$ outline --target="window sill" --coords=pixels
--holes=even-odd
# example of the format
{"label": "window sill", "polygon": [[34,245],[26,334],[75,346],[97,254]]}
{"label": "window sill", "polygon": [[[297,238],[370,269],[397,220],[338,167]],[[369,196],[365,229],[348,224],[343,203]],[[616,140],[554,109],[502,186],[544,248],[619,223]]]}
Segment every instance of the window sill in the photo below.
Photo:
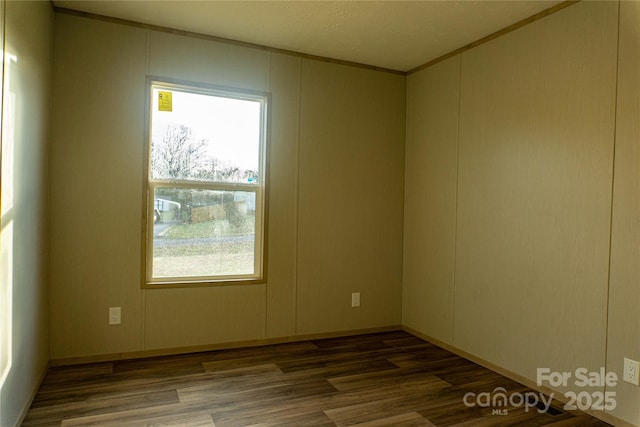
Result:
{"label": "window sill", "polygon": [[261,285],[266,284],[266,278],[258,278],[256,279],[223,280],[217,281],[205,281],[183,282],[176,282],[172,281],[164,282],[159,282],[143,283],[142,289],[165,289],[188,288],[210,287],[227,286]]}

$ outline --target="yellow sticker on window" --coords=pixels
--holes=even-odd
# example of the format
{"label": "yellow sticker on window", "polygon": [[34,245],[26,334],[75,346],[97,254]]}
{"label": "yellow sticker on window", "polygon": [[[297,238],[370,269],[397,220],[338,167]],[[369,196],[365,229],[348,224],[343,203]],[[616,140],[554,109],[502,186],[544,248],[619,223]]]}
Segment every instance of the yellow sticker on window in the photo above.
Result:
{"label": "yellow sticker on window", "polygon": [[164,111],[171,112],[172,110],[172,92],[160,91],[158,93],[158,111]]}

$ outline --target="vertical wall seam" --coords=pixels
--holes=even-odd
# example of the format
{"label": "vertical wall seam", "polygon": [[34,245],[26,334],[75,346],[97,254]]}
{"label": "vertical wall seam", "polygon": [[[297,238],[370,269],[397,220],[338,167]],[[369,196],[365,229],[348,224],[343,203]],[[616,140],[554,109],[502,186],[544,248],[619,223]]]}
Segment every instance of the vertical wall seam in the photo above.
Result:
{"label": "vertical wall seam", "polygon": [[404,75],[405,89],[405,126],[403,163],[403,180],[402,227],[401,254],[401,270],[400,315],[400,322],[403,328],[405,326],[405,301],[404,297],[405,293],[405,284],[406,280],[405,271],[405,237],[406,233],[407,195],[406,185],[407,181],[407,157],[409,133],[409,107],[410,97],[409,88],[409,75]]}
{"label": "vertical wall seam", "polygon": [[[56,15],[53,8],[51,12],[52,18],[52,37],[50,41],[50,49],[49,98],[49,103],[47,138],[47,185],[48,191],[46,204],[47,218],[47,232],[46,241],[47,249],[46,284],[46,293],[48,298],[47,305],[47,326],[49,354],[49,360],[52,352],[52,342],[51,338],[52,334],[50,307],[49,302],[52,300],[51,295],[51,272],[52,268],[51,251],[51,232],[52,226],[51,203],[53,191],[52,184],[52,175],[53,127],[54,123],[53,119],[54,89],[54,74],[55,39]],[[6,10],[3,10],[2,18],[3,22],[3,31],[6,31],[5,14]],[[4,67],[2,67],[2,88],[4,88]],[[4,105],[4,89],[0,97],[0,102]],[[5,34],[3,34],[3,43],[2,50],[5,51]],[[2,125],[0,125],[0,135],[2,131]],[[2,1],[3,9],[6,2]],[[0,111],[4,111],[1,107]]]}
{"label": "vertical wall seam", "polygon": [[302,72],[303,62],[301,58],[298,58],[298,111],[297,124],[296,147],[296,159],[294,185],[295,200],[294,213],[294,253],[293,268],[294,312],[294,335],[298,336],[298,273],[299,251],[299,203],[300,193],[299,189],[300,171],[301,120],[302,100]]}
{"label": "vertical wall seam", "polygon": [[[263,339],[268,338],[268,327],[269,297],[268,299],[269,291],[269,282],[268,277],[264,286],[264,310],[263,333]],[[270,96],[270,104],[267,108],[267,122],[269,126],[268,133],[268,143],[272,146],[273,140],[273,122],[272,118],[273,112],[273,98]],[[270,94],[272,91],[272,55],[270,51],[267,54],[268,61],[267,74],[267,90]],[[263,253],[268,250],[269,239],[263,241]],[[263,256],[263,266],[262,264],[263,272],[268,270],[268,257],[267,260],[267,265],[264,265],[264,254]],[[270,158],[263,160],[263,164],[270,164]],[[271,147],[267,147],[266,153],[271,153]],[[268,169],[266,172],[270,178],[271,175]],[[265,220],[269,222],[269,218],[264,218],[263,225]]]}
{"label": "vertical wall seam", "polygon": [[[617,134],[618,104],[619,69],[620,67],[620,41],[621,7],[621,2],[618,0],[617,33],[616,49],[615,86],[614,100],[615,102],[614,108],[612,156],[611,173],[610,213],[609,242],[608,253],[609,257],[608,262],[608,276],[605,303],[605,330],[604,353],[604,367],[607,368],[608,364],[608,344],[609,332],[610,310],[611,275],[613,231],[614,200],[616,152]],[[609,386],[605,384],[605,392]]]}
{"label": "vertical wall seam", "polygon": [[455,215],[454,238],[453,270],[452,307],[451,336],[451,345],[455,345],[455,325],[456,313],[455,309],[456,305],[456,279],[457,263],[458,243],[457,239],[458,233],[459,211],[458,212],[459,200],[459,183],[460,161],[460,134],[462,85],[462,54],[459,54],[458,98],[457,120],[456,141],[456,178],[455,201]]}
{"label": "vertical wall seam", "polygon": [[[141,350],[146,350],[147,346],[146,339],[146,303],[147,289],[141,289],[141,299],[140,322],[140,332]],[[150,30],[146,29],[145,52],[145,75],[149,77],[150,71]],[[148,95],[146,86],[144,92],[146,97]],[[144,126],[148,126],[149,122],[146,122]],[[147,84],[147,80],[145,77],[145,85]],[[144,152],[142,157],[145,158]],[[144,105],[147,105],[146,100]],[[145,113],[149,115],[149,112]],[[143,140],[144,138],[144,132],[143,134]],[[146,208],[146,202],[145,204],[145,210]],[[146,261],[145,263],[145,269],[146,267]]]}

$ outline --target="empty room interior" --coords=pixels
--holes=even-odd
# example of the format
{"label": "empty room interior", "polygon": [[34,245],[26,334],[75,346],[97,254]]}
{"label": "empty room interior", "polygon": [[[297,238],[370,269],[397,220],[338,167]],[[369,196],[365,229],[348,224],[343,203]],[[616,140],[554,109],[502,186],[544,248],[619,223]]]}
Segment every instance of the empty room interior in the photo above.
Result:
{"label": "empty room interior", "polygon": [[[425,2],[208,2],[0,1],[2,61],[0,323],[0,427],[26,424],[46,403],[41,394],[66,372],[61,388],[89,382],[97,368],[145,370],[145,363],[176,355],[195,357],[214,381],[224,351],[278,360],[329,351],[333,358],[321,367],[341,372],[316,387],[327,403],[351,398],[335,391],[353,386],[358,373],[343,368],[353,356],[359,368],[403,372],[408,383],[427,394],[431,385],[474,413],[466,425],[528,424],[524,409],[491,406],[446,392],[456,384],[420,365],[430,357],[479,365],[526,388],[575,405],[589,419],[618,426],[640,426],[640,75],[640,1]],[[266,404],[263,415],[241,424],[238,412],[218,418],[213,409],[179,425],[387,425],[448,425],[418,408],[405,413],[390,403],[386,421],[333,406],[305,421],[278,422]],[[170,169],[171,141],[180,141],[202,156],[185,170]],[[197,130],[221,128],[253,138],[246,155],[214,131],[206,138]],[[99,412],[81,412],[53,425],[106,425]],[[184,413],[199,397],[180,390],[165,397]],[[300,368],[291,361],[258,365],[275,378]],[[247,121],[225,118],[247,105]],[[215,148],[227,155],[240,166],[212,158]],[[371,349],[362,354],[339,348],[344,343]],[[466,397],[494,391],[470,385]],[[67,397],[60,404],[67,410],[83,399]],[[167,124],[184,109],[185,124]],[[228,101],[225,107],[207,107],[212,100]],[[419,385],[405,370],[425,376]],[[416,405],[428,405],[412,390]],[[143,402],[152,415],[154,400]]]}

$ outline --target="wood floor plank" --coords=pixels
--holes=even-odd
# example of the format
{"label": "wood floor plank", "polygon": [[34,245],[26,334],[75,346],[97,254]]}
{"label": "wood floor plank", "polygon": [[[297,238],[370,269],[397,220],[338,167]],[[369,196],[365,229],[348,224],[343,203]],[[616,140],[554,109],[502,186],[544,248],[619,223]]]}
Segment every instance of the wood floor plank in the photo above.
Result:
{"label": "wood floor plank", "polygon": [[273,345],[257,348],[246,348],[235,350],[225,350],[218,352],[212,352],[208,353],[208,360],[203,365],[206,370],[211,371],[219,369],[231,369],[244,366],[249,366],[259,364],[268,364],[283,360],[295,359],[318,350],[317,346],[311,342],[305,342],[303,343],[294,343]]}
{"label": "wood floor plank", "polygon": [[280,401],[287,401],[293,397],[300,398],[308,396],[317,397],[325,394],[338,392],[329,382],[323,380],[307,381],[284,381],[274,378],[267,382],[262,382],[260,386],[250,387],[246,386],[242,389],[226,387],[224,383],[204,387],[178,389],[179,398],[181,402],[215,402],[215,407],[222,406],[226,410],[230,408],[238,408],[254,406],[258,400],[261,404],[270,403],[276,403]]}
{"label": "wood floor plank", "polygon": [[89,402],[79,402],[69,403],[53,406],[35,408],[28,412],[23,423],[24,426],[36,425],[43,421],[47,422],[62,418],[62,419],[86,415],[103,414],[108,414],[125,410],[129,410],[163,405],[179,402],[177,390],[168,390],[163,392],[159,392],[145,393],[116,399],[112,398],[104,399],[95,399]]}
{"label": "wood floor plank", "polygon": [[352,427],[383,427],[387,426],[400,427],[435,427],[435,425],[416,412],[415,412],[394,416],[363,423],[353,424]]}
{"label": "wood floor plank", "polygon": [[145,419],[143,424],[139,421],[122,422],[117,427],[139,427],[143,425],[146,427],[216,427],[213,420],[209,414],[196,415],[194,416],[187,414],[180,414],[172,416],[152,417]]}
{"label": "wood floor plank", "polygon": [[50,387],[58,388],[67,383],[73,383],[83,379],[110,376],[113,372],[113,362],[105,362],[103,363],[96,363],[72,366],[67,366],[53,367],[49,369],[46,376],[43,380],[41,387],[43,389]]}
{"label": "wood floor plank", "polygon": [[155,422],[161,423],[164,418],[170,422],[174,419],[187,419],[191,418],[199,420],[206,416],[211,417],[209,409],[200,405],[187,405],[180,403],[172,403],[159,408],[145,408],[132,410],[128,410],[105,414],[89,415],[63,419],[60,425],[62,427],[87,427],[92,426],[119,427],[124,425],[133,426],[146,426],[149,420],[159,420]]}
{"label": "wood floor plank", "polygon": [[437,382],[430,383],[422,383],[405,388],[400,388],[394,387],[383,393],[376,393],[372,391],[368,399],[349,405],[342,405],[337,408],[326,410],[325,413],[339,426],[373,421],[391,416],[401,415],[408,412],[420,405],[420,402],[427,400],[430,395],[438,393],[448,387],[447,383]]}
{"label": "wood floor plank", "polygon": [[385,344],[392,347],[402,347],[404,348],[416,346],[425,347],[429,347],[433,344],[428,343],[417,337],[413,336],[400,336],[402,337],[386,339],[382,341]]}
{"label": "wood floor plank", "polygon": [[265,415],[254,416],[250,417],[246,416],[221,418],[214,415],[214,420],[216,427],[236,427],[257,426],[280,427],[299,427],[304,426],[325,427],[335,427],[335,424],[322,412],[311,412],[299,413],[290,411],[286,412],[277,411],[279,412],[269,413]]}
{"label": "wood floor plank", "polygon": [[584,416],[577,416],[572,418],[566,419],[548,424],[547,423],[547,427],[579,427],[600,426],[603,424],[596,419],[592,417],[582,415]]}
{"label": "wood floor plank", "polygon": [[53,390],[49,389],[36,395],[31,408],[57,405],[74,402],[88,402],[93,399],[97,399],[109,397],[116,398],[138,394],[146,392],[161,391],[169,389],[176,389],[187,384],[192,385],[211,382],[207,374],[193,374],[174,377],[144,378],[139,378],[134,375],[123,377],[111,377],[107,379],[96,379],[91,381],[79,382],[73,387],[66,387],[60,390]]}
{"label": "wood floor plank", "polygon": [[382,376],[378,371],[374,375],[368,374],[358,374],[334,378],[328,380],[341,392],[369,389],[378,389],[382,387],[396,387],[400,389],[413,386],[413,384],[437,384],[443,388],[451,388],[450,384],[429,373],[422,372],[416,373],[403,371],[399,369],[386,371]]}
{"label": "wood floor plank", "polygon": [[283,372],[276,364],[270,363],[271,364],[255,365],[212,371],[207,370],[207,377],[213,380],[216,379],[230,379],[235,377],[239,377],[243,379],[250,377],[260,376],[270,374],[276,374],[281,375]]}
{"label": "wood floor plank", "polygon": [[[24,421],[24,426],[196,426],[200,427],[339,426],[375,427],[382,426],[502,426],[519,425],[564,427],[590,425],[599,427],[608,425],[582,412],[559,411],[555,416],[522,408],[508,408],[501,416],[491,408],[469,407],[462,400],[467,392],[491,392],[500,386],[510,393],[530,391],[527,387],[402,331],[390,332],[274,345],[53,368],[49,370]],[[558,401],[553,407],[563,408]]]}

